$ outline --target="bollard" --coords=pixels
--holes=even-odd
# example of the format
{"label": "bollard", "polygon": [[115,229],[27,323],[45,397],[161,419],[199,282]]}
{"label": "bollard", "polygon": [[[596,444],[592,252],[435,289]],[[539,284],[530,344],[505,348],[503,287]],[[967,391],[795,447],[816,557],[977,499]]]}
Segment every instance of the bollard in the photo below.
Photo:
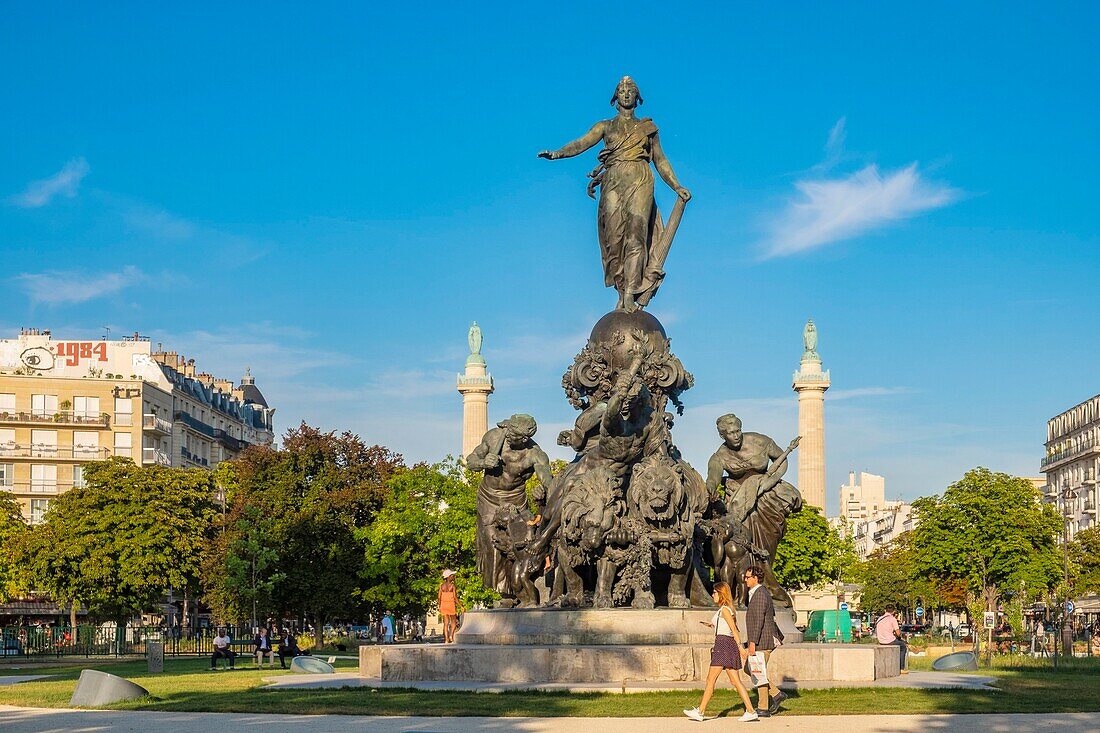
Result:
{"label": "bollard", "polygon": [[153,674],[163,673],[164,668],[164,642],[154,642],[150,641],[146,643],[146,648],[148,667],[148,673]]}

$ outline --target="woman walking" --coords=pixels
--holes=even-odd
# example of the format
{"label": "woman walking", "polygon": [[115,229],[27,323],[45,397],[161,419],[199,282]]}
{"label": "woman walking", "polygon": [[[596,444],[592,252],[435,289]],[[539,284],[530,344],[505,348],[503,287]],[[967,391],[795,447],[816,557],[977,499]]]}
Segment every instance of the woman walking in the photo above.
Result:
{"label": "woman walking", "polygon": [[444,629],[444,643],[453,643],[458,623],[458,615],[461,610],[461,603],[458,598],[457,589],[454,582],[454,577],[457,573],[453,570],[445,569],[443,573],[443,581],[438,592],[438,603],[439,613],[443,617]]}
{"label": "woman walking", "polygon": [[737,720],[744,722],[758,720],[758,715],[754,709],[745,687],[740,677],[740,671],[743,665],[740,652],[741,643],[733,610],[733,600],[730,586],[724,582],[717,582],[711,595],[718,607],[711,622],[699,622],[715,629],[715,639],[711,655],[711,662],[702,699],[698,707],[682,711],[685,715],[693,720],[701,722],[706,720],[705,711],[708,703],[712,696],[717,679],[724,669],[738,693],[745,707],[745,713]]}

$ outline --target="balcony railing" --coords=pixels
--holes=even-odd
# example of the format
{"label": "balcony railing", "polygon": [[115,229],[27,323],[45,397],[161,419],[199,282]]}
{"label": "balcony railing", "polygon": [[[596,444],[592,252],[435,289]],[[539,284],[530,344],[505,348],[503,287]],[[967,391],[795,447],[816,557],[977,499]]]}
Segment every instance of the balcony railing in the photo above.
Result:
{"label": "balcony railing", "polygon": [[0,490],[5,490],[20,494],[34,494],[55,495],[69,490],[77,486],[71,482],[62,482],[46,480],[33,480],[29,481],[17,481],[12,485],[0,485]]}
{"label": "balcony railing", "polygon": [[142,448],[142,464],[151,464],[165,466],[171,466],[171,458],[167,452],[158,448]]}
{"label": "balcony railing", "polygon": [[1040,467],[1044,469],[1053,464],[1079,456],[1096,449],[1099,442],[1096,437],[1091,437],[1079,443],[1063,450],[1050,454],[1042,459]]}
{"label": "balcony railing", "polygon": [[181,447],[181,455],[185,460],[198,466],[209,467],[209,460],[194,454],[185,447]]}
{"label": "balcony railing", "polygon": [[171,434],[172,430],[172,426],[170,422],[154,414],[143,414],[143,430],[147,431],[160,433],[166,435]]}
{"label": "balcony railing", "polygon": [[239,452],[245,449],[250,444],[235,437],[220,429],[215,429],[215,439],[219,442],[226,448],[234,452]]}
{"label": "balcony railing", "polygon": [[0,424],[31,424],[35,425],[46,424],[106,428],[110,426],[110,415],[105,413],[78,412],[70,410],[60,411],[49,411],[34,410],[30,411],[0,411]]}
{"label": "balcony railing", "polygon": [[47,444],[21,444],[11,442],[7,443],[0,443],[0,457],[25,458],[40,458],[90,460],[99,460],[108,458],[111,454],[110,449],[90,446],[62,446]]}
{"label": "balcony railing", "polygon": [[215,438],[215,429],[210,425],[195,418],[188,413],[183,411],[179,411],[175,413],[174,418],[177,421],[183,422],[186,426],[199,433],[212,439]]}

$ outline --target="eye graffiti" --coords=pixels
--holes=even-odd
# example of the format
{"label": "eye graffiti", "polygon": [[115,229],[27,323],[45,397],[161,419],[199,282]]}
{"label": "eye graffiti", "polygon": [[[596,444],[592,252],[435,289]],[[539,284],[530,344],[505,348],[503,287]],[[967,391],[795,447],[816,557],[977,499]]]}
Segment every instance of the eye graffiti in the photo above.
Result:
{"label": "eye graffiti", "polygon": [[49,349],[42,347],[32,347],[22,352],[21,357],[21,361],[26,367],[37,370],[52,370],[55,365],[55,361],[53,353]]}

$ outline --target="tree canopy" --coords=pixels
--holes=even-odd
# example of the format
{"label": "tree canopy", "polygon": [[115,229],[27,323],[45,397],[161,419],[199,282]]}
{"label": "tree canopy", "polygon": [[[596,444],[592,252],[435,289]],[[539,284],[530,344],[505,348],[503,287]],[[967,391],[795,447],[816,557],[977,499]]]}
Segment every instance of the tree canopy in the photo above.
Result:
{"label": "tree canopy", "polygon": [[44,523],[34,527],[17,547],[18,560],[28,576],[28,585],[45,591],[59,603],[84,603],[94,617],[121,618],[155,607],[169,590],[197,591],[202,550],[216,526],[212,475],[205,470],[138,466],[128,459],[116,458],[85,465],[86,485],[63,494],[52,502]]}
{"label": "tree canopy", "polygon": [[20,587],[18,567],[16,557],[17,547],[28,529],[22,518],[19,502],[9,493],[0,489],[0,602],[4,602],[16,595]]}
{"label": "tree canopy", "polygon": [[858,560],[851,538],[831,527],[817,507],[805,506],[799,511],[788,516],[786,532],[777,548],[773,569],[778,580],[785,586],[792,589],[809,587],[832,581],[844,582],[854,577]]}
{"label": "tree canopy", "polygon": [[476,480],[471,484],[464,480],[463,469],[454,460],[432,466],[421,465],[395,474],[389,482],[390,494],[373,522],[359,534],[364,547],[363,584],[362,598],[374,609],[404,609],[420,613],[435,605],[442,568],[452,568],[457,572],[456,583],[461,598],[469,605],[492,602],[497,596],[484,587],[476,568]]}
{"label": "tree canopy", "polygon": [[1078,532],[1070,543],[1069,548],[1073,590],[1077,596],[1100,593],[1100,528],[1093,527]]}
{"label": "tree canopy", "polygon": [[942,580],[955,579],[965,583],[974,607],[979,602],[983,610],[995,610],[1001,601],[1016,594],[1037,598],[1052,589],[1061,578],[1060,555],[1055,539],[1061,530],[1061,519],[1050,506],[1041,503],[1038,490],[1026,479],[979,467],[968,472],[940,496],[924,497],[913,502],[918,519],[911,541],[914,566],[922,577]]}
{"label": "tree canopy", "polygon": [[217,479],[226,498],[226,519],[205,563],[206,600],[225,621],[252,617],[254,605],[258,616],[293,614],[312,620],[319,635],[326,620],[356,617],[365,609],[360,585],[363,551],[359,531],[371,523],[388,494],[387,480],[404,465],[401,457],[382,447],[368,445],[355,434],[324,432],[304,424],[287,432],[281,449],[252,446],[224,468]]}

